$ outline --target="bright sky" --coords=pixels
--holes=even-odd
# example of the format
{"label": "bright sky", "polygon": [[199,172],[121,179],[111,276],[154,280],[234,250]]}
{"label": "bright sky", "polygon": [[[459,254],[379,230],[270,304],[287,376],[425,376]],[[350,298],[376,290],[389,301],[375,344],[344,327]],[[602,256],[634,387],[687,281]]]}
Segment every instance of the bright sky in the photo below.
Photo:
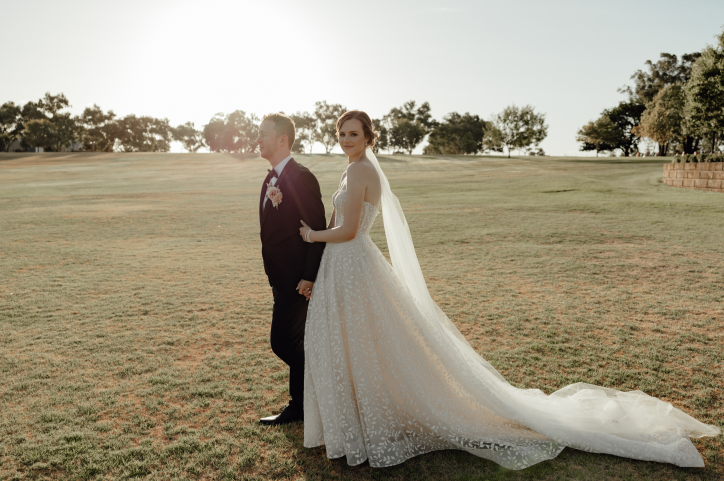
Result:
{"label": "bright sky", "polygon": [[487,118],[510,104],[530,104],[547,115],[550,136],[541,144],[548,155],[578,155],[576,129],[625,97],[616,92],[647,59],[657,60],[661,52],[680,54],[702,50],[724,26],[724,0],[605,0],[515,0],[503,1],[447,0],[373,0],[350,2],[323,0],[136,0],[114,1],[82,0],[25,0],[4,3],[0,41],[6,46],[0,83],[0,101],[24,102],[40,98],[46,92],[67,94],[75,114],[95,103],[120,115],[133,114],[166,117],[175,125],[192,120],[199,129],[213,114],[241,109],[249,113],[313,111],[315,101],[323,100],[366,111],[376,118],[408,100],[430,101],[434,118],[440,119],[450,111],[469,112]]}

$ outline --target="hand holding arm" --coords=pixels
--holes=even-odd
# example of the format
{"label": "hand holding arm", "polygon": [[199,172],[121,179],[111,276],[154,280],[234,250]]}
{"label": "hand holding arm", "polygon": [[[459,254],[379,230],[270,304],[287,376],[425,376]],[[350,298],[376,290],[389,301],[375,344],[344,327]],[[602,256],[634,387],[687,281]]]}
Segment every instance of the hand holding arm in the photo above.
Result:
{"label": "hand holding arm", "polygon": [[[346,242],[355,238],[359,229],[366,189],[367,180],[363,174],[363,171],[357,169],[353,163],[348,169],[347,180],[347,189],[344,201],[344,209],[345,217],[343,225],[325,230],[312,230],[303,220],[301,221],[300,234],[304,239],[313,242],[323,242],[327,243]],[[333,221],[336,214],[336,210],[333,215]]]}
{"label": "hand holding arm", "polygon": [[[322,200],[320,186],[315,176],[305,168],[299,177],[298,186],[298,199],[301,217],[306,220],[312,228],[319,229],[324,229],[326,222],[324,207]],[[324,243],[318,243],[307,246],[306,252],[306,267],[302,276],[302,282],[309,282],[309,294],[311,295],[311,285],[316,279],[324,248]],[[300,293],[304,295],[304,290]]]}

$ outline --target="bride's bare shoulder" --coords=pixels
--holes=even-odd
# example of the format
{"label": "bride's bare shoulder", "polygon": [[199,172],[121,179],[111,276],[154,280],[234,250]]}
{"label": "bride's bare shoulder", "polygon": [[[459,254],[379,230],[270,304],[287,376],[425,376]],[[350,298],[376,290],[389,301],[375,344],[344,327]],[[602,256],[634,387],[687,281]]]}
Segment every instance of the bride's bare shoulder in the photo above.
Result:
{"label": "bride's bare shoulder", "polygon": [[347,168],[348,178],[354,177],[358,180],[369,182],[375,180],[380,180],[375,166],[368,160],[364,159],[353,163]]}

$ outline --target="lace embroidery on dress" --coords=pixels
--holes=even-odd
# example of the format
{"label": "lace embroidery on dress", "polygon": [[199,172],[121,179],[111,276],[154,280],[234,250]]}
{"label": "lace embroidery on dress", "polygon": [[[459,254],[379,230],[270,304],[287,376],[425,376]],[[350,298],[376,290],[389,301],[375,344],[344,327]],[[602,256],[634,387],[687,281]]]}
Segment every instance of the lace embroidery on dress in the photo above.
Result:
{"label": "lace embroidery on dress", "polygon": [[[346,457],[351,466],[368,460],[373,467],[393,466],[419,454],[445,449],[462,449],[511,469],[521,469],[556,456],[565,447],[686,466],[703,466],[703,461],[688,436],[718,435],[719,428],[703,424],[667,403],[638,391],[624,392],[581,383],[565,387],[549,396],[536,389],[524,390],[513,387],[488,362],[475,353],[456,328],[431,320],[435,316],[427,316],[368,235],[379,211],[375,205],[365,202],[357,236],[351,242],[327,243],[308,311],[305,336],[304,446],[311,447],[325,445],[328,458]],[[345,176],[332,200],[336,210],[335,227],[344,224]]]}

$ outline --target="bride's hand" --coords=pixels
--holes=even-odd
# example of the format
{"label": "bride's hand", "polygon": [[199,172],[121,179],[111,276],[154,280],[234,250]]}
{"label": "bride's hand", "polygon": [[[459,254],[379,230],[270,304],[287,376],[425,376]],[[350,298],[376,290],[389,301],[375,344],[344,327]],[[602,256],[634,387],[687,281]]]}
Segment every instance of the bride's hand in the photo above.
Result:
{"label": "bride's hand", "polygon": [[305,240],[305,236],[307,232],[313,230],[302,220],[300,220],[300,221],[303,226],[299,228],[299,231],[301,236],[303,240]]}

